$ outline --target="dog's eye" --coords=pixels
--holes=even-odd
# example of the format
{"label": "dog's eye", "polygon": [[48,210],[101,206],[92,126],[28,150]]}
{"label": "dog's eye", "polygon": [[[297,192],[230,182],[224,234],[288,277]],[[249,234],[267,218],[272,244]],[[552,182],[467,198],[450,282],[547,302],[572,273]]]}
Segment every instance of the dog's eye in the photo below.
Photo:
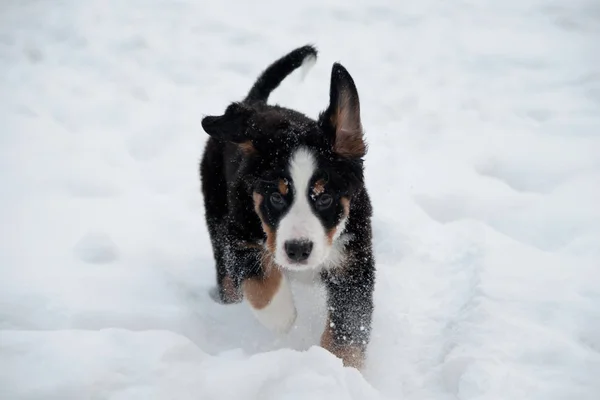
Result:
{"label": "dog's eye", "polygon": [[277,209],[282,209],[285,205],[285,200],[279,192],[273,192],[270,197],[271,204]]}
{"label": "dog's eye", "polygon": [[325,193],[318,198],[316,202],[316,207],[320,210],[324,210],[328,208],[332,205],[333,201],[333,200],[332,196],[326,193]]}

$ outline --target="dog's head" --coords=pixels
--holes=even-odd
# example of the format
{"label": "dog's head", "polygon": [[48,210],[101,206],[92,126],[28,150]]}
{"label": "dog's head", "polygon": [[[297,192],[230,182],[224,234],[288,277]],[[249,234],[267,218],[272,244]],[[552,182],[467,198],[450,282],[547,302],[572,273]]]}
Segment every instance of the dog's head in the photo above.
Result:
{"label": "dog's head", "polygon": [[309,269],[329,264],[334,265],[339,261],[345,225],[350,215],[353,194],[363,186],[363,170],[362,159],[366,152],[360,116],[359,98],[353,79],[343,66],[336,63],[332,67],[329,105],[316,121],[292,110],[277,106],[266,105],[266,101],[232,103],[222,116],[206,116],[202,122],[204,130],[212,137],[237,144],[243,157],[239,178],[248,184],[249,192],[254,203],[254,208],[261,221],[266,237],[266,246],[279,266],[292,269]]}

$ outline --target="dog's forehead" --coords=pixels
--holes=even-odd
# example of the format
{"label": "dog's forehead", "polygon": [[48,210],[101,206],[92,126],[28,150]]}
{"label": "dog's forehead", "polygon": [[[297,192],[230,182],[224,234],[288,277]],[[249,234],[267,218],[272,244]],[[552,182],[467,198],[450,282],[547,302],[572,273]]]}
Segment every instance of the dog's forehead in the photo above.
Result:
{"label": "dog's forehead", "polygon": [[264,159],[268,164],[271,172],[274,170],[284,174],[290,179],[293,171],[302,170],[302,175],[309,179],[328,164],[324,162],[324,157],[321,150],[313,146],[307,145],[304,135],[287,134],[289,135],[281,135],[280,140],[275,140],[271,141],[273,151],[266,154]]}

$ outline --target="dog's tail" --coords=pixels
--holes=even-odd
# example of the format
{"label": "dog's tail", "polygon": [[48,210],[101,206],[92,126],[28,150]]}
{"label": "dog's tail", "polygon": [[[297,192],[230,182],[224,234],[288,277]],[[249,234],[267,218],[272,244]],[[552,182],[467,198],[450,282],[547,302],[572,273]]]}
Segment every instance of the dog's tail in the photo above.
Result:
{"label": "dog's tail", "polygon": [[316,62],[317,54],[317,49],[311,45],[306,45],[290,52],[273,63],[265,70],[261,74],[245,98],[244,103],[250,104],[261,102],[266,103],[271,92],[275,90],[286,77],[295,70],[302,66],[310,67]]}

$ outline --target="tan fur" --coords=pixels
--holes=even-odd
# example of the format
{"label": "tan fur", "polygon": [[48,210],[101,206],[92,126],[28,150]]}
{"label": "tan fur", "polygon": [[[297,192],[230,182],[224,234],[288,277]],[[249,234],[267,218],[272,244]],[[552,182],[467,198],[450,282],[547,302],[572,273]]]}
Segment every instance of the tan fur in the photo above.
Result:
{"label": "tan fur", "polygon": [[256,149],[253,144],[250,140],[238,144],[238,146],[242,152],[246,155],[251,155],[256,153]]}
{"label": "tan fur", "polygon": [[260,211],[260,206],[263,200],[264,200],[263,196],[258,193],[254,192],[253,195],[254,204],[256,213],[259,217],[262,223],[262,227],[267,237],[266,244],[266,248],[272,253],[276,252],[275,251],[276,235],[276,231],[274,230],[265,223],[261,212]]}
{"label": "tan fur", "polygon": [[251,278],[244,281],[243,286],[244,293],[246,298],[252,307],[259,310],[265,308],[270,302],[279,289],[282,281],[282,272],[270,263],[270,257],[264,257],[262,262],[263,272],[263,278]]}
{"label": "tan fur", "polygon": [[[350,200],[346,197],[341,197],[340,201],[343,207],[343,217],[348,217],[350,209]],[[327,232],[328,244],[331,246],[336,233],[338,228],[339,227],[335,226]]]}
{"label": "tan fur", "polygon": [[334,147],[334,151],[341,156],[351,158],[358,158],[363,157],[366,153],[366,145],[362,137],[362,133],[359,131],[350,131],[343,129],[339,129],[337,132]]}
{"label": "tan fur", "polygon": [[279,191],[282,195],[286,195],[288,192],[288,184],[286,180],[280,178],[278,188]]}
{"label": "tan fur", "polygon": [[315,183],[313,187],[313,194],[317,195],[317,196],[325,192],[325,186],[326,182],[322,179],[321,179],[316,182]]}
{"label": "tan fur", "polygon": [[274,264],[272,259],[275,248],[275,231],[266,224],[260,211],[260,206],[265,197],[254,191],[253,196],[255,211],[261,220],[263,229],[267,236],[266,247],[268,251],[264,251],[261,261],[261,266],[263,274],[261,278],[254,278],[246,279],[242,284],[244,295],[252,307],[259,310],[267,306],[279,289],[282,278],[282,273]]}
{"label": "tan fur", "polygon": [[321,341],[320,345],[334,355],[342,360],[345,367],[353,367],[359,370],[363,369],[365,358],[365,352],[358,346],[348,344],[346,345],[335,345],[333,338],[333,332],[330,319],[328,316],[326,323],[325,329],[321,337]]}
{"label": "tan fur", "polygon": [[333,243],[333,240],[337,231],[337,226],[335,226],[327,232],[327,238],[328,244],[330,247]]}
{"label": "tan fur", "polygon": [[344,157],[353,158],[358,158],[362,157],[366,154],[367,148],[363,138],[363,129],[360,120],[360,110],[358,104],[355,106],[350,106],[350,100],[346,97],[347,95],[342,94],[337,105],[337,110],[332,115],[332,125],[336,127],[336,133],[334,145],[334,152]]}

